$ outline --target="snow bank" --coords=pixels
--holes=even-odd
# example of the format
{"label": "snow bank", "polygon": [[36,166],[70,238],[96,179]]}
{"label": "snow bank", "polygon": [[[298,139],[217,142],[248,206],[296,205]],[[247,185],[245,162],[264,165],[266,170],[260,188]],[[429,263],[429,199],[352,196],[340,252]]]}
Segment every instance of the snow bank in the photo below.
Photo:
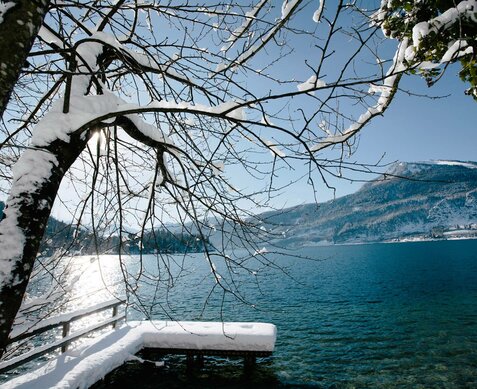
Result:
{"label": "snow bank", "polygon": [[6,389],[11,388],[23,389],[40,388],[75,388],[86,389],[103,378],[108,373],[130,359],[136,353],[145,347],[208,350],[265,351],[273,352],[276,338],[276,328],[273,324],[257,323],[185,322],[159,321],[145,321],[143,322],[129,322],[122,327],[101,336],[65,353],[36,370],[16,378],[4,384],[2,388]]}

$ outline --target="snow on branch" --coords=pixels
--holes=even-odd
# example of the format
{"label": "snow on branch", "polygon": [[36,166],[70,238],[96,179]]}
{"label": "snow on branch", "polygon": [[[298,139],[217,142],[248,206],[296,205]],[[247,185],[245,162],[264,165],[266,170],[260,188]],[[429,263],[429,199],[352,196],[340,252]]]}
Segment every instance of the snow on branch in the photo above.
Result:
{"label": "snow on branch", "polygon": [[242,24],[232,32],[230,36],[226,39],[226,43],[220,50],[225,52],[231,48],[244,34],[250,27],[253,21],[258,15],[260,11],[267,2],[269,0],[262,0],[256,4],[251,10],[245,13],[245,18]]}
{"label": "snow on branch", "polygon": [[[466,0],[461,2],[454,7],[449,9],[440,15],[432,19],[418,23],[412,28],[412,43],[406,51],[405,57],[408,62],[414,61],[417,52],[421,49],[424,39],[431,33],[439,34],[449,29],[456,24],[462,22],[462,20],[472,21],[473,23],[477,23],[477,0]],[[423,68],[437,67],[440,64],[446,63],[466,55],[473,53],[473,47],[469,45],[464,39],[458,39],[449,43],[448,50],[443,54],[438,63],[433,66],[425,62],[417,66]]]}
{"label": "snow on branch", "polygon": [[57,35],[46,26],[42,26],[39,31],[38,33],[38,37],[46,43],[50,45],[53,45],[61,49],[65,49],[66,47],[64,43],[58,35]]}
{"label": "snow on branch", "polygon": [[412,36],[413,44],[414,48],[419,49],[422,41],[430,32],[438,33],[448,29],[456,23],[460,23],[463,19],[472,21],[477,24],[477,0],[463,0],[454,7],[452,7],[440,15],[427,21],[425,21],[418,23],[413,27]]}
{"label": "snow on branch", "polygon": [[451,44],[447,51],[443,55],[440,62],[443,63],[449,62],[453,60],[464,56],[473,53],[473,47],[468,44],[466,40],[460,39]]}
{"label": "snow on branch", "polygon": [[302,1],[303,0],[285,0],[282,5],[282,13],[281,18],[271,29],[266,35],[260,38],[260,43],[251,47],[242,53],[239,57],[227,64],[225,63],[219,63],[214,71],[217,73],[224,72],[234,67],[244,64],[253,57],[265,47],[277,34],[294,13]]}
{"label": "snow on branch", "polygon": [[[136,71],[140,73],[147,71],[159,74],[164,77],[177,81],[195,88],[206,94],[210,93],[190,77],[180,73],[173,69],[171,65],[175,60],[174,58],[161,64],[153,55],[148,52],[147,48],[141,46],[142,52],[131,49],[124,44],[120,42],[113,36],[107,33],[100,31],[96,31],[86,40],[81,43],[87,42],[99,44],[104,48],[108,48],[113,49],[117,54],[114,56],[119,60],[129,66],[133,72]],[[44,35],[47,39],[51,35]]]}
{"label": "snow on branch", "polygon": [[[463,39],[457,39],[449,41],[448,50],[438,59],[437,63],[417,61],[416,54],[423,48],[425,40],[432,34],[442,34],[456,25],[460,25],[463,21],[473,23],[477,23],[477,0],[463,0],[448,9],[439,15],[426,21],[421,21],[412,26],[412,44],[409,44],[405,53],[405,60],[410,63],[414,63],[414,67],[425,69],[430,69],[472,53],[474,48]],[[374,25],[382,26],[383,34],[389,38],[393,38],[393,31],[388,28],[385,23],[390,11],[394,5],[388,0],[382,0],[379,10],[371,16]],[[415,8],[420,5],[414,5]]]}
{"label": "snow on branch", "polygon": [[282,4],[282,20],[287,18],[293,11],[300,1],[301,0],[284,0]]}
{"label": "snow on branch", "polygon": [[313,90],[327,86],[326,85],[326,84],[323,80],[319,79],[317,79],[316,75],[312,75],[308,80],[302,83],[297,85],[297,89],[302,92],[307,91],[311,91],[308,93],[313,94]]}
{"label": "snow on branch", "polygon": [[215,117],[221,118],[225,120],[242,121],[246,118],[243,103],[233,102],[228,102],[213,106],[183,102],[155,101],[145,106],[129,103],[107,90],[102,95],[84,96],[72,96],[70,101],[71,107],[69,112],[65,114],[62,110],[62,100],[56,102],[51,109],[38,124],[34,129],[31,143],[31,147],[46,147],[54,141],[58,139],[69,142],[70,136],[79,130],[89,128],[95,124],[112,125],[117,117],[124,116],[131,120],[144,137],[156,144],[175,146],[173,142],[159,127],[145,122],[139,113],[158,112],[186,112],[191,114]]}
{"label": "snow on branch", "polygon": [[286,154],[277,146],[280,146],[280,143],[275,141],[274,142],[269,140],[263,139],[262,138],[262,142],[265,144],[272,154],[273,155],[281,158],[285,158],[286,156]]}
{"label": "snow on branch", "polygon": [[330,135],[311,148],[311,152],[316,152],[337,144],[342,144],[346,142],[355,135],[374,117],[383,113],[387,108],[391,102],[395,94],[402,73],[408,68],[404,63],[405,52],[408,46],[408,39],[404,39],[400,44],[398,49],[394,57],[393,63],[384,78],[383,84],[379,85],[370,85],[369,94],[379,93],[379,97],[377,103],[373,106],[368,108],[366,112],[361,115],[358,119],[340,134],[336,135]]}
{"label": "snow on branch", "polygon": [[325,2],[325,0],[319,0],[319,5],[318,9],[314,12],[313,16],[313,20],[315,23],[319,23],[321,20],[322,15],[324,10]]}

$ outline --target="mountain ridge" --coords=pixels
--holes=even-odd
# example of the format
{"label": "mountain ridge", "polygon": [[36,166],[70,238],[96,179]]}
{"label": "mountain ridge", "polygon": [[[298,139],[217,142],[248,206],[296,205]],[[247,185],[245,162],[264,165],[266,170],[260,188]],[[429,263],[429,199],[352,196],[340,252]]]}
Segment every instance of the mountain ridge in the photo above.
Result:
{"label": "mountain ridge", "polygon": [[395,164],[377,179],[363,185],[357,192],[321,204],[306,204],[279,211],[268,212],[261,215],[264,227],[275,236],[280,234],[282,238],[273,240],[275,244],[295,247],[325,244],[359,243],[419,239],[433,239],[459,236],[464,237],[477,237],[477,163],[470,161],[440,161],[402,162]]}

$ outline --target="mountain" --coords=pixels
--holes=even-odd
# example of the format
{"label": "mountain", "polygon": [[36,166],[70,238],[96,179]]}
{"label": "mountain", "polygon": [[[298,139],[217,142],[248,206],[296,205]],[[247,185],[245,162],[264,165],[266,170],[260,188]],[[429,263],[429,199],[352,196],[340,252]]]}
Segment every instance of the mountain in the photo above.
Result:
{"label": "mountain", "polygon": [[279,235],[283,237],[274,241],[281,246],[295,247],[334,243],[350,243],[459,237],[477,237],[477,162],[443,161],[432,162],[400,163],[394,165],[376,180],[366,184],[356,193],[321,204],[307,204],[280,211],[261,214],[266,230]]}

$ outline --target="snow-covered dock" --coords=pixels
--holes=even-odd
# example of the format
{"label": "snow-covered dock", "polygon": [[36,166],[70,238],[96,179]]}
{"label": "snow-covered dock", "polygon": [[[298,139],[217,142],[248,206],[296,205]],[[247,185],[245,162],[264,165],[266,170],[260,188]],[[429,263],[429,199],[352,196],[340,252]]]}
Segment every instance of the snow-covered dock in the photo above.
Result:
{"label": "snow-covered dock", "polygon": [[2,388],[87,388],[104,378],[107,374],[127,361],[133,359],[138,359],[134,355],[141,350],[149,348],[188,355],[229,355],[251,357],[271,355],[274,349],[276,337],[276,325],[265,323],[201,322],[149,321],[141,322],[127,322],[121,327],[104,334],[62,354],[36,370],[4,383]]}

